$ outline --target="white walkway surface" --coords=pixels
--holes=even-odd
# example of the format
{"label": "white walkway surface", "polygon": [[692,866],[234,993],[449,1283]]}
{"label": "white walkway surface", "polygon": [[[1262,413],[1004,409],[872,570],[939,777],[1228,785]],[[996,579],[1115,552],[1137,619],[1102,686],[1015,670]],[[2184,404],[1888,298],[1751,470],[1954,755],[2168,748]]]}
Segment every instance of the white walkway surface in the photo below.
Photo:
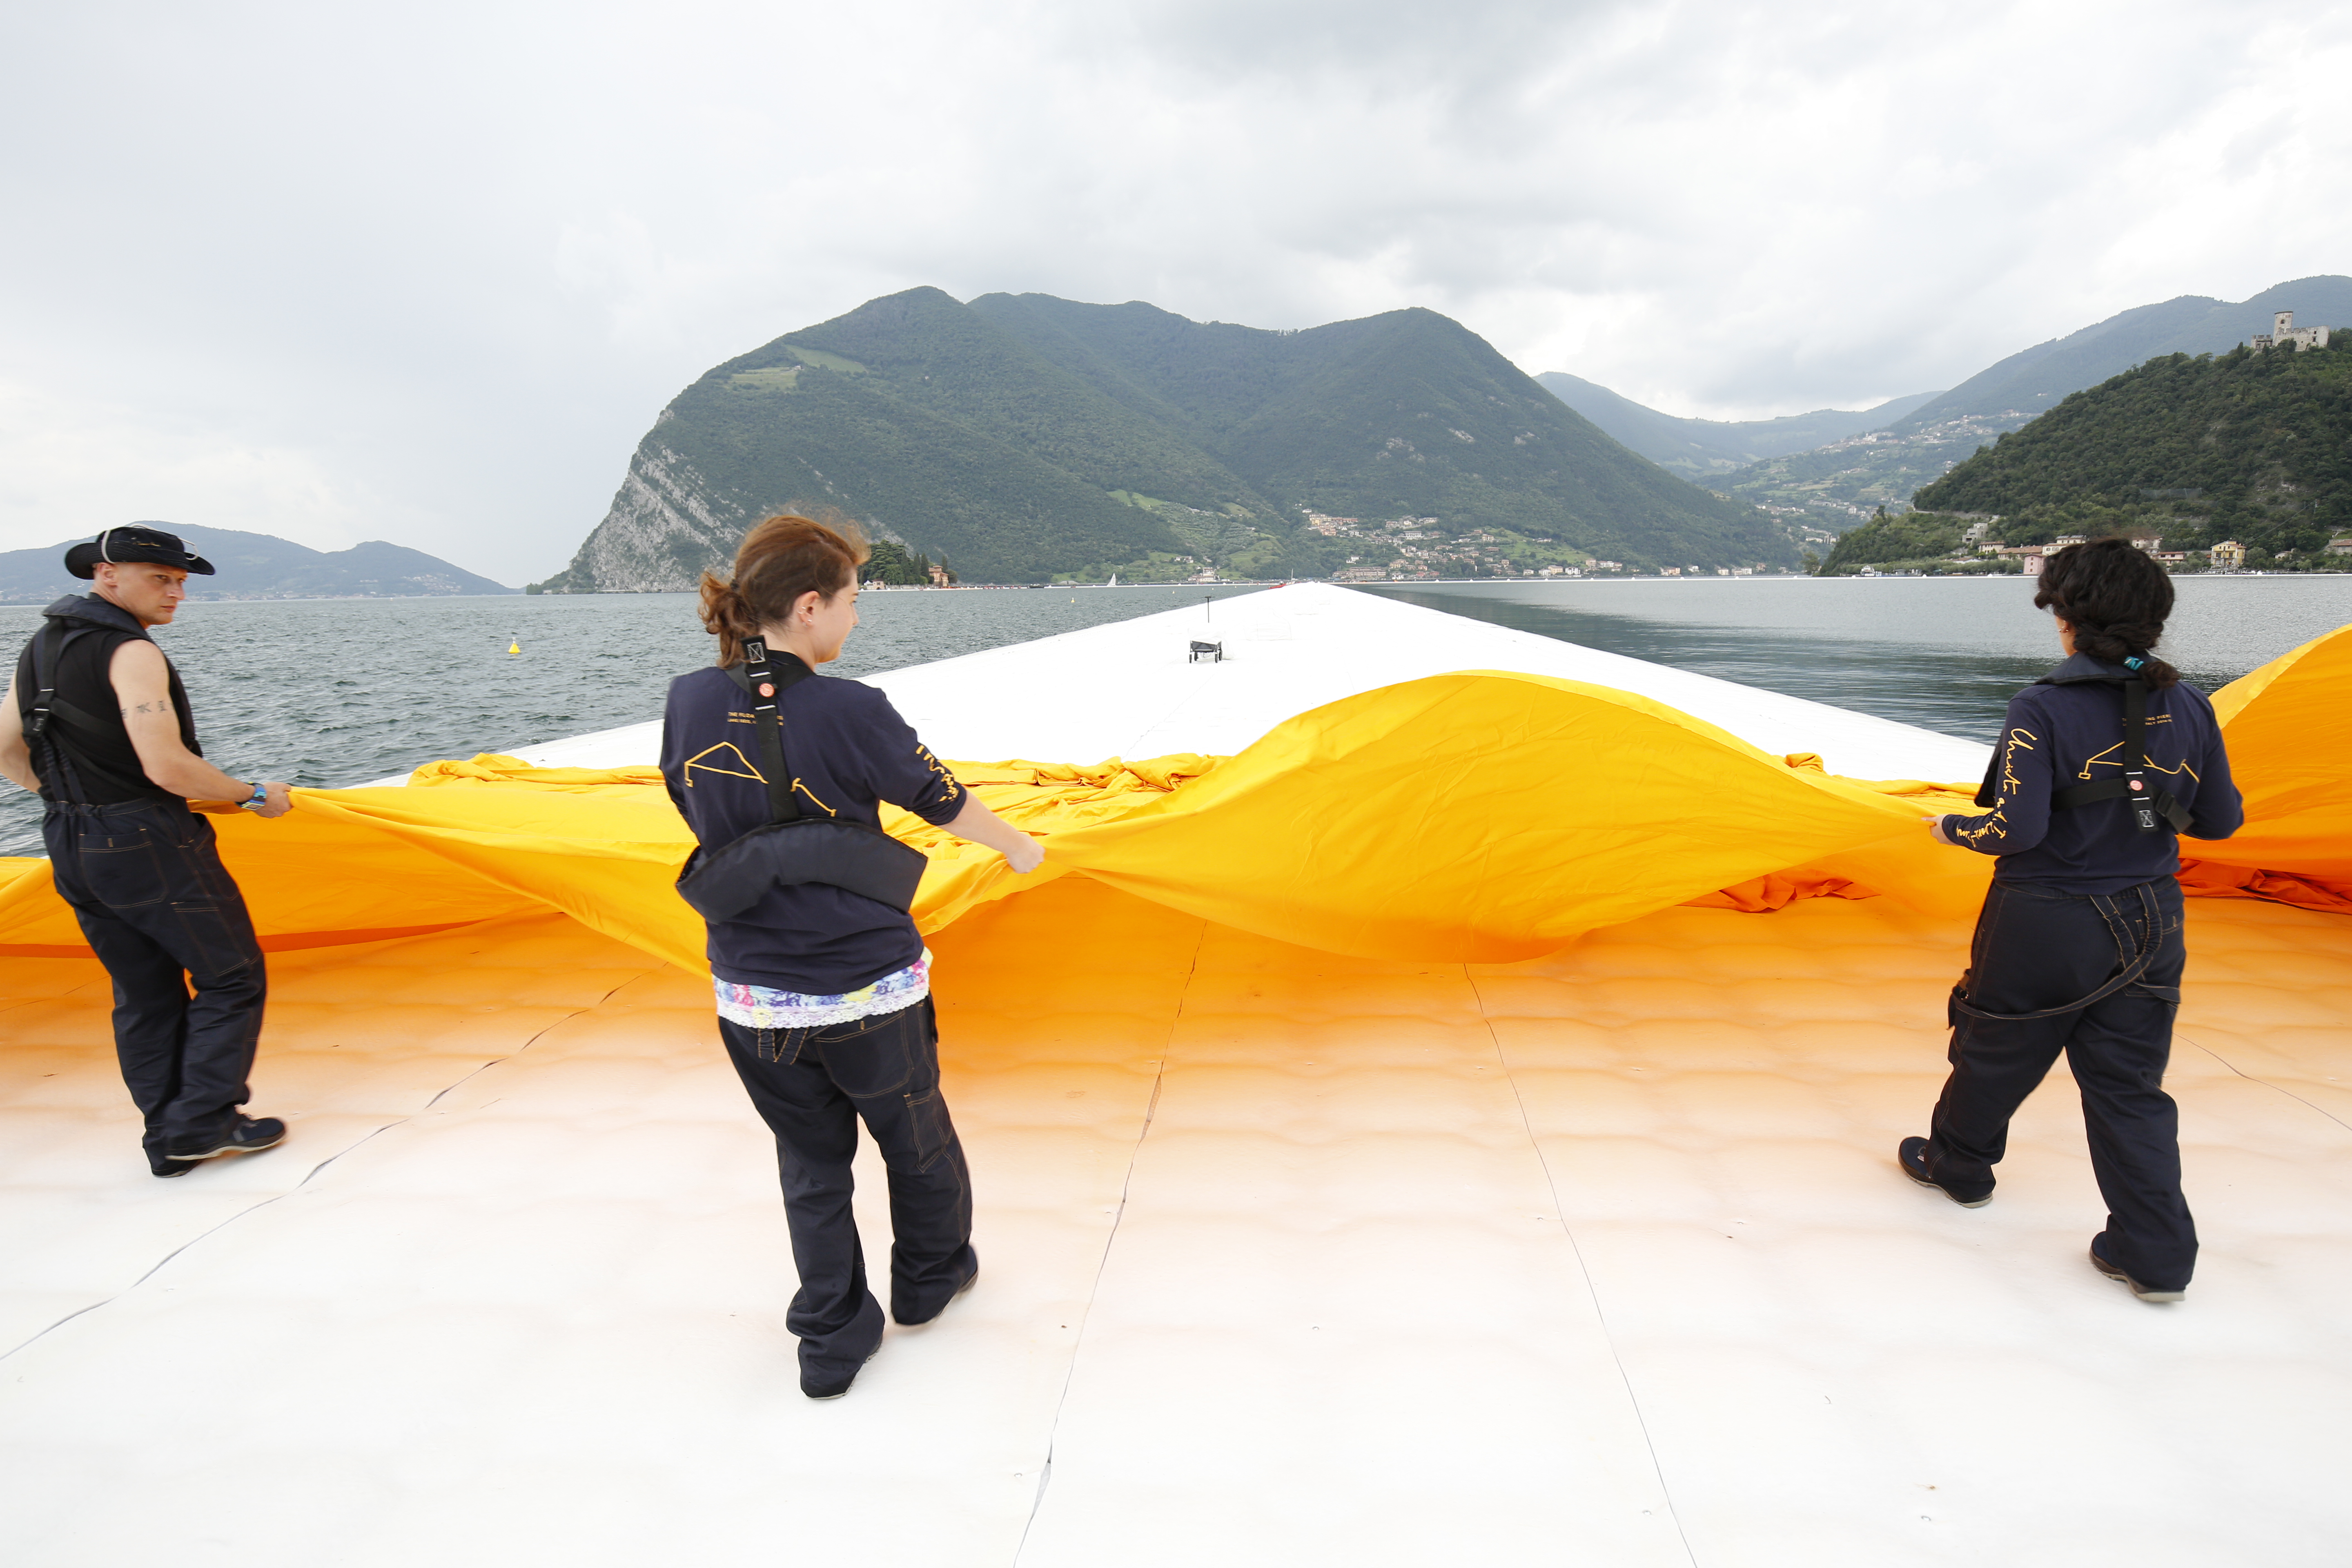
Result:
{"label": "white walkway surface", "polygon": [[[1500,1564],[2265,1568],[2341,1563],[2352,1529],[2352,948],[2342,916],[2192,900],[2190,974],[2173,1077],[2205,1255],[2186,1303],[2143,1306],[2082,1260],[2101,1213],[2063,1067],[2020,1118],[1994,1205],[1964,1212],[1895,1173],[1893,1144],[1921,1127],[1942,1074],[1942,1008],[1967,933],[1875,901],[1812,900],[1768,916],[1675,909],[1514,967],[1366,963],[1287,949],[1072,879],[989,908],[936,938],[948,1093],[974,1170],[982,1279],[933,1326],[892,1332],[847,1399],[801,1398],[782,1314],[793,1284],[770,1145],[713,1039],[707,984],[549,915],[370,946],[278,955],[254,1110],[292,1120],[286,1147],[163,1183],[147,1175],[108,1044],[106,981],[88,960],[0,959],[0,1563],[41,1568],[156,1564],[970,1565]],[[1983,752],[1938,737],[1329,589],[1286,589],[1218,605],[1229,664],[1186,666],[1187,611],[883,678],[942,752],[1071,759],[1235,749],[1297,709],[1418,673],[1499,665],[1643,686],[1775,751],[1814,750],[1857,775],[1973,777]],[[650,761],[622,731],[546,761]],[[859,1194],[870,1265],[887,1247],[878,1170]]]}
{"label": "white walkway surface", "polygon": [[[1113,756],[1139,759],[1176,752],[1234,754],[1289,717],[1353,694],[1425,677],[1469,669],[1501,669],[1547,675],[1637,692],[1684,710],[1775,754],[1817,751],[1831,772],[1865,778],[1979,779],[1990,748],[1907,725],[1329,585],[1304,583],[870,677],[940,757],[976,761],[1013,758],[1087,763]],[[526,759],[548,767],[651,764],[658,757],[658,721],[520,750]],[[1194,639],[1223,644],[1223,662],[1192,661],[1188,649]]]}

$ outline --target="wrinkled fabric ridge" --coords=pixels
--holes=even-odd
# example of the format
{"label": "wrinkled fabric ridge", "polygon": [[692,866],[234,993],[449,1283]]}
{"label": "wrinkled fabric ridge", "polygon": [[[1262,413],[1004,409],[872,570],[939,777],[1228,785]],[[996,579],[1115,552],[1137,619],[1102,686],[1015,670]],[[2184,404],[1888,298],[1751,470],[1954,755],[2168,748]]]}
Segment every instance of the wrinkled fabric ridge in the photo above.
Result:
{"label": "wrinkled fabric ridge", "polygon": [[[1888,898],[1924,910],[1965,917],[1981,898],[1991,862],[1932,844],[1918,817],[1967,807],[1974,782],[1863,781],[1829,773],[1811,752],[1774,757],[1695,717],[1635,694],[1547,677],[1489,670],[1437,676],[1354,696],[1290,719],[1234,758],[1181,755],[1086,764],[1016,760],[951,764],[982,800],[1046,843],[1046,865],[1015,879],[995,855],[904,814],[886,811],[885,827],[932,858],[914,912],[928,934],[984,904],[1066,875],[1087,875],[1190,914],[1314,949],[1368,957],[1510,961],[1556,950],[1582,932],[1685,902],[1764,913],[1808,897]],[[297,791],[299,810],[276,823],[220,816],[221,845],[271,950],[401,936],[550,907],[688,970],[703,969],[701,924],[670,888],[692,842],[652,769],[536,769],[513,757],[488,754],[422,766],[404,787]],[[2214,697],[2249,812],[2247,827],[2229,842],[2183,841],[2185,890],[2352,911],[2352,820],[2339,796],[2352,763],[2352,724],[2339,695],[2352,678],[2352,626],[2286,654]],[[39,859],[0,859],[0,953],[86,952]]]}

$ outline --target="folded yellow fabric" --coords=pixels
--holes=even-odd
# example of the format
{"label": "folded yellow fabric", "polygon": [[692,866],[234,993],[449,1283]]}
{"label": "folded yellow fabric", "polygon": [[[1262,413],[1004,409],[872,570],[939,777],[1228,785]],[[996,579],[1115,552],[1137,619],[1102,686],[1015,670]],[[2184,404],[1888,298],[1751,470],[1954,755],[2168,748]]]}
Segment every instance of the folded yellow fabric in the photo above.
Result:
{"label": "folded yellow fabric", "polygon": [[[1623,691],[1522,673],[1469,671],[1368,691],[1291,719],[1235,758],[1181,756],[1087,764],[1022,761],[953,763],[980,798],[1046,842],[1045,868],[1014,879],[995,855],[897,811],[884,826],[932,857],[914,912],[928,933],[984,903],[1063,875],[1082,874],[1223,924],[1324,951],[1376,957],[1512,960],[1556,949],[1583,931],[1688,901],[1763,911],[1807,896],[1888,897],[1926,910],[1965,915],[1980,896],[1991,861],[1931,843],[1917,818],[1967,807],[1974,782],[1859,781],[1825,773],[1814,755],[1772,756],[1679,710]],[[702,965],[702,929],[670,886],[692,843],[653,769],[536,769],[509,756],[429,763],[404,787],[298,792],[298,811],[279,821],[216,817],[224,848],[271,948],[357,941],[549,907],[688,969]],[[2233,841],[2186,844],[2190,890],[2274,897],[2325,909],[2352,906],[2352,816],[2335,797],[2352,765],[2352,725],[2339,696],[2352,672],[2352,626],[2301,647],[2216,696],[2251,820]],[[0,952],[79,952],[79,935],[38,860],[0,860]]]}

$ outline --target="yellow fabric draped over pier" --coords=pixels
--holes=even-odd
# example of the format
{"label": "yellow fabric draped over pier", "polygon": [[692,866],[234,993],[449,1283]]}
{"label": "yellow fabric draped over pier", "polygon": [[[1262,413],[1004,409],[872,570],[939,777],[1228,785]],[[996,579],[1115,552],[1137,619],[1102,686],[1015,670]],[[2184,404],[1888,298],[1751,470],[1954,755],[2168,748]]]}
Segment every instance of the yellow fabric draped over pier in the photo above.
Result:
{"label": "yellow fabric draped over pier", "polygon": [[[1689,901],[1761,910],[1808,896],[1885,897],[1930,911],[1964,915],[1982,894],[1991,861],[1929,841],[1919,816],[1967,808],[1975,782],[1861,781],[1827,774],[1811,756],[1775,757],[1685,713],[1628,692],[1520,673],[1470,672],[1425,679],[1344,700],[1291,719],[1235,758],[1181,756],[1087,766],[1025,762],[952,764],[982,799],[1046,842],[1046,866],[1015,879],[994,855],[896,812],[885,825],[933,857],[914,912],[929,932],[979,905],[1066,874],[1091,876],[1146,899],[1243,930],[1328,952],[1375,957],[1507,961],[1556,950],[1582,932]],[[273,823],[233,814],[213,819],[268,948],[371,941],[550,907],[689,970],[702,965],[702,927],[670,886],[692,843],[653,770],[533,769],[509,757],[431,763],[403,787],[297,792],[298,810]],[[2250,821],[2231,841],[2183,841],[2189,890],[2352,910],[2352,822],[2341,783],[2352,771],[2352,626],[2285,655],[2216,695]],[[0,860],[0,953],[81,952],[79,933],[38,859]]]}

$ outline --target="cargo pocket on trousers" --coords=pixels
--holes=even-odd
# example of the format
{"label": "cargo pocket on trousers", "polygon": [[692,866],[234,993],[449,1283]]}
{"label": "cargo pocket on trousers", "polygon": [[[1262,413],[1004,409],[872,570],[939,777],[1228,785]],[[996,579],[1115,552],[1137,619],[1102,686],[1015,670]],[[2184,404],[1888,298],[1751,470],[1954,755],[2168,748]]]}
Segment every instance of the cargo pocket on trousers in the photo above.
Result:
{"label": "cargo pocket on trousers", "polygon": [[80,879],[100,902],[111,910],[150,907],[163,901],[167,892],[160,852],[144,827],[121,826],[110,832],[100,826],[83,829],[77,837],[76,869]]}
{"label": "cargo pocket on trousers", "polygon": [[906,1095],[905,1100],[918,1172],[928,1172],[946,1150],[950,1136],[950,1124],[947,1111],[939,1089],[935,1087],[924,1095]]}

